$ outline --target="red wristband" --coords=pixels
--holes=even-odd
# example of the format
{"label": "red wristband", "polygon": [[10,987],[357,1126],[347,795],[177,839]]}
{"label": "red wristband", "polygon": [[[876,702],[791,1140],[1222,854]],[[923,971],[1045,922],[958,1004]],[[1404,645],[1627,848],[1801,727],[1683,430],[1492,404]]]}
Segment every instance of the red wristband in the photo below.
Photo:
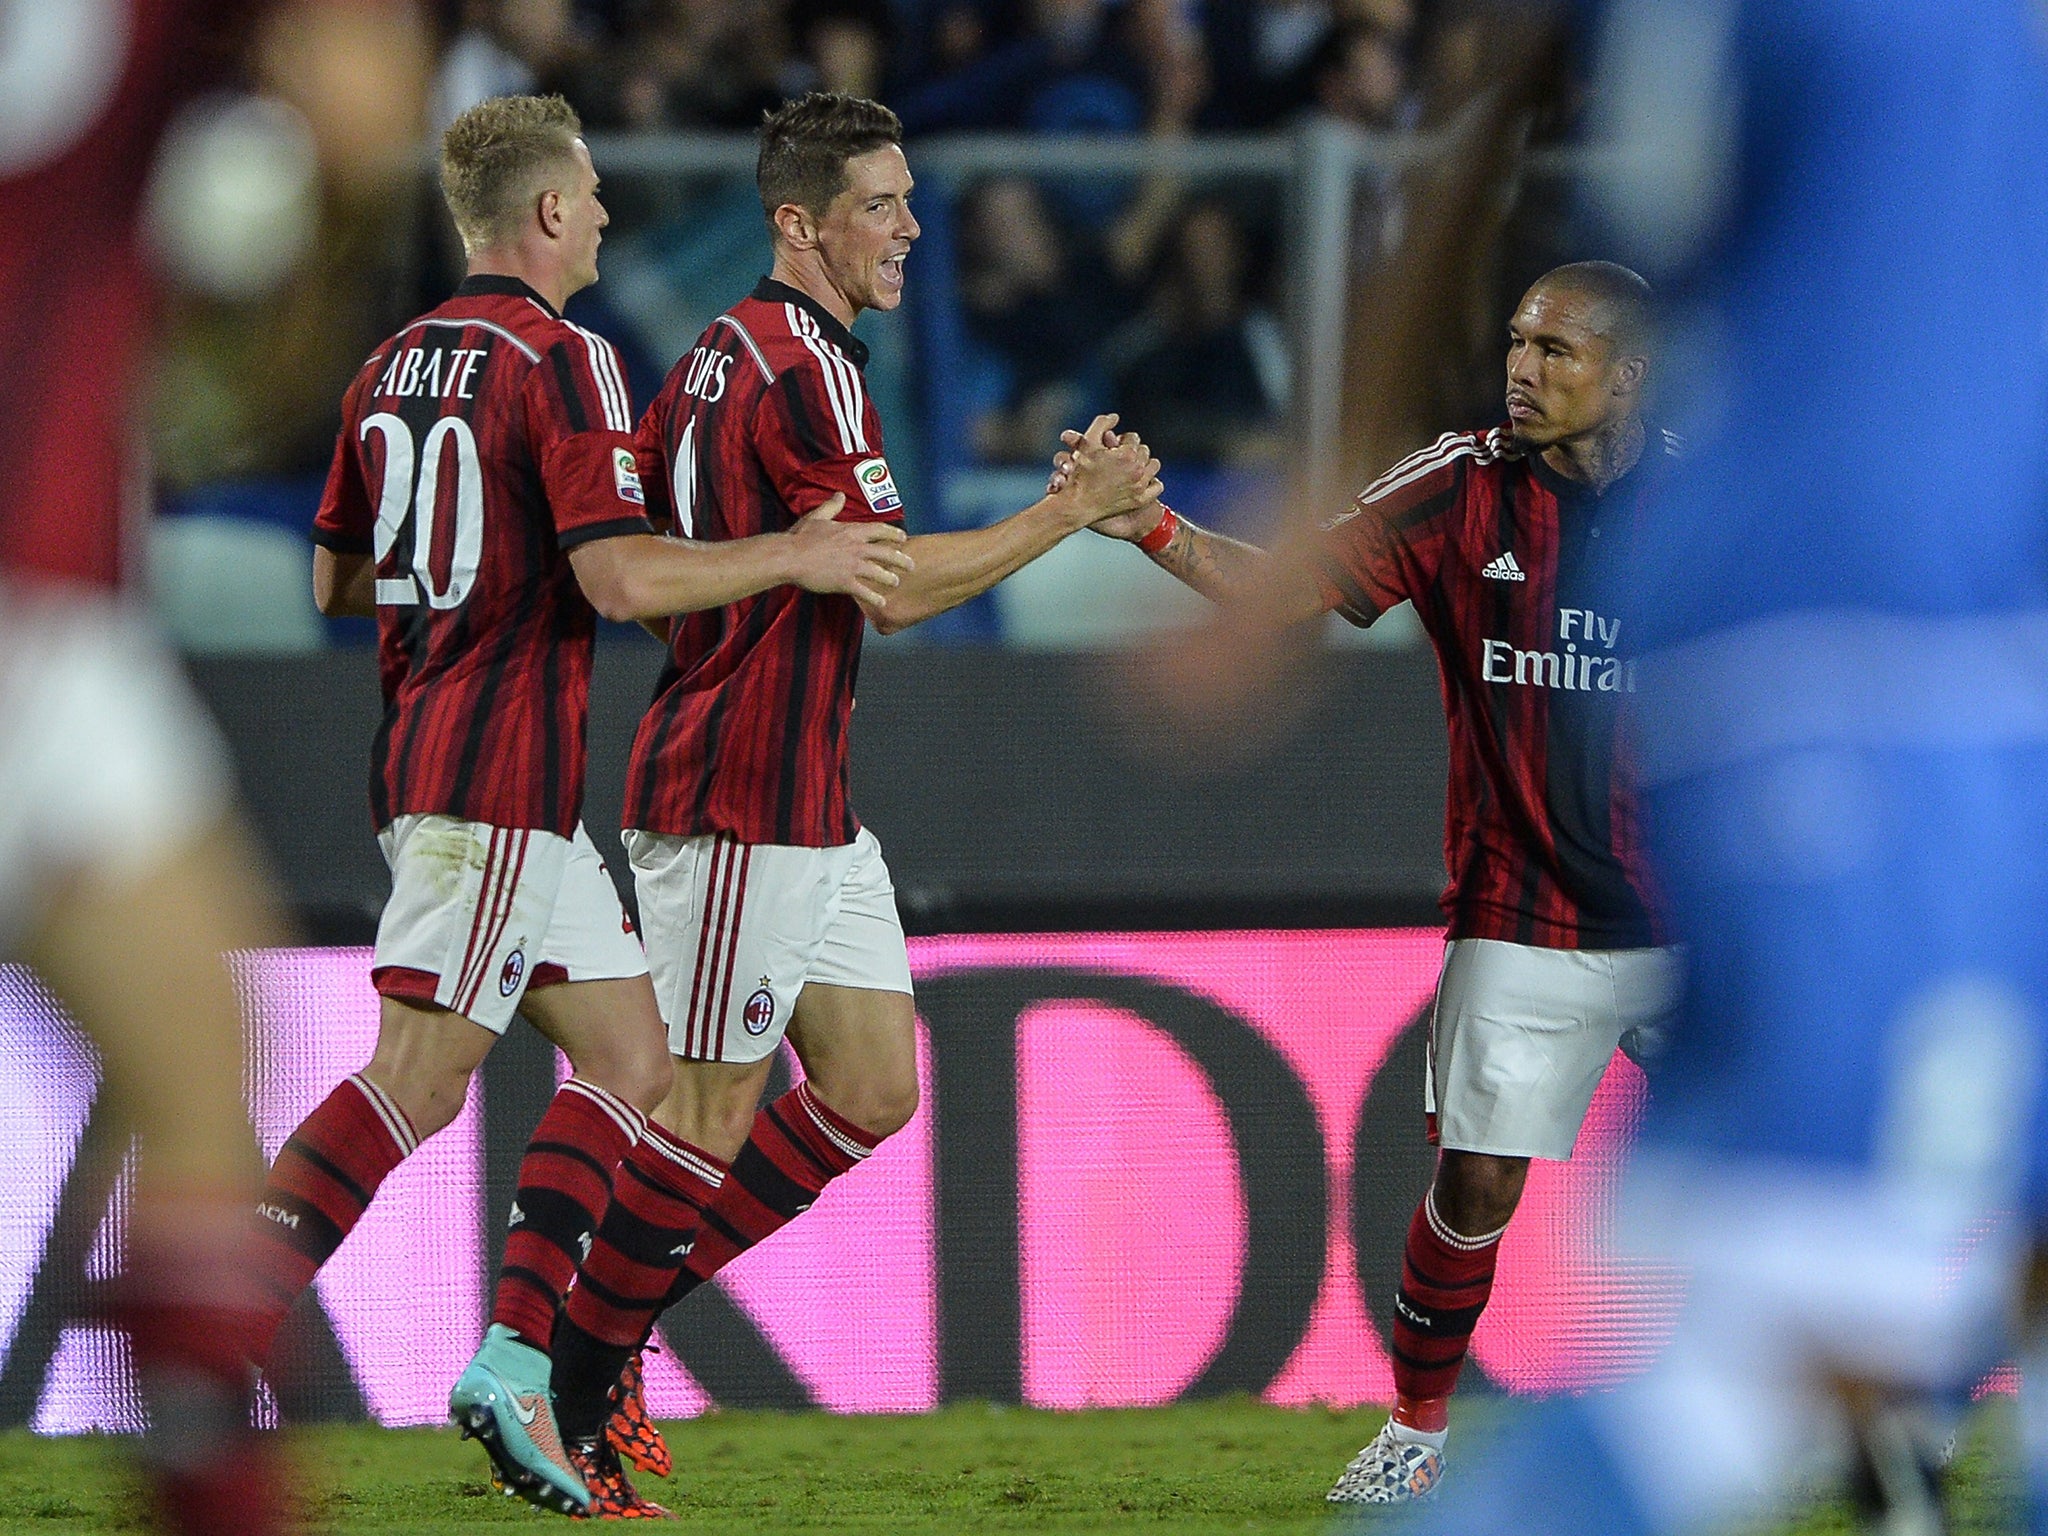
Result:
{"label": "red wristband", "polygon": [[1161,503],[1162,516],[1159,522],[1152,531],[1135,541],[1138,548],[1149,555],[1154,555],[1164,550],[1170,542],[1181,521],[1171,508]]}

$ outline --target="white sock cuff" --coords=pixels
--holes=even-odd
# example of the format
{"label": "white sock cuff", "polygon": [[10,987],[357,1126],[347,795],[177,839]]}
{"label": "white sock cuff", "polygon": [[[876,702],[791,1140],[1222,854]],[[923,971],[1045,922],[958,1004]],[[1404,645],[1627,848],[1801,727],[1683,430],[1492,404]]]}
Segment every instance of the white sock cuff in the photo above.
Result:
{"label": "white sock cuff", "polygon": [[1425,1445],[1439,1452],[1443,1451],[1447,1443],[1448,1429],[1432,1432],[1406,1425],[1390,1417],[1387,1430],[1395,1441]]}
{"label": "white sock cuff", "polygon": [[581,1078],[573,1076],[563,1082],[557,1093],[577,1093],[591,1100],[607,1113],[627,1136],[629,1144],[637,1143],[646,1128],[646,1117],[636,1108],[608,1090]]}
{"label": "white sock cuff", "polygon": [[1448,1247],[1466,1253],[1477,1252],[1498,1243],[1506,1231],[1506,1223],[1489,1233],[1470,1237],[1455,1233],[1441,1217],[1434,1202],[1434,1185],[1425,1196],[1426,1219],[1433,1234]]}
{"label": "white sock cuff", "polygon": [[851,1138],[835,1124],[815,1098],[806,1081],[798,1085],[796,1092],[798,1102],[821,1134],[850,1159],[858,1161],[871,1155],[873,1148]]}
{"label": "white sock cuff", "polygon": [[359,1072],[347,1079],[363,1096],[382,1123],[403,1157],[417,1150],[419,1139],[408,1117],[393,1097]]}
{"label": "white sock cuff", "polygon": [[728,1170],[653,1120],[648,1120],[643,1145],[714,1190],[721,1188]]}

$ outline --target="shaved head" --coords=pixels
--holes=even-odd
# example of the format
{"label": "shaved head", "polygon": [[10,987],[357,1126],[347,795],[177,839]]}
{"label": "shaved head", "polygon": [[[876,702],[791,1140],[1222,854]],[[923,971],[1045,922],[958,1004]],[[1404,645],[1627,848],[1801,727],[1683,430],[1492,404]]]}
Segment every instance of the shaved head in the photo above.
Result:
{"label": "shaved head", "polygon": [[1587,319],[1592,330],[1609,341],[1619,354],[1646,356],[1651,349],[1654,325],[1652,290],[1646,280],[1628,267],[1606,261],[1582,261],[1559,266],[1540,277],[1530,290],[1556,294],[1571,293],[1593,302]]}
{"label": "shaved head", "polygon": [[1615,263],[1592,261],[1557,267],[1532,284],[1509,323],[1506,403],[1512,439],[1523,452],[1540,452],[1556,472],[1603,487],[1635,462],[1644,439],[1639,414],[1651,365],[1652,323],[1649,287],[1639,275]]}

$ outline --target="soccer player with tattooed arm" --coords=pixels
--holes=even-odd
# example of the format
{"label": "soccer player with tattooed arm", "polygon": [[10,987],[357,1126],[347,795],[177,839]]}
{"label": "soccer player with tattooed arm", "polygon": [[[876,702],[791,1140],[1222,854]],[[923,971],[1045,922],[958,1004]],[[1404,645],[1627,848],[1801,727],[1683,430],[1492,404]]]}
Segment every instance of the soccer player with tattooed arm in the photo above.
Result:
{"label": "soccer player with tattooed arm", "polygon": [[299,1126],[278,1155],[259,1209],[270,1333],[353,1227],[393,1168],[459,1113],[472,1076],[518,1010],[574,1065],[536,1129],[521,1168],[490,1330],[451,1398],[451,1416],[486,1446],[507,1489],[564,1513],[588,1510],[591,1491],[552,1426],[548,1351],[562,1298],[610,1200],[613,1172],[669,1089],[671,1068],[641,946],[580,819],[594,618],[644,619],[724,604],[787,582],[834,594],[854,611],[879,602],[910,567],[898,529],[830,520],[839,503],[821,492],[787,528],[713,546],[655,537],[646,519],[624,377],[609,344],[561,318],[567,298],[595,281],[605,210],[575,112],[559,97],[505,97],[479,103],[450,126],[442,144],[442,186],[466,251],[469,272],[452,297],[378,346],[354,380],[315,532],[314,589],[323,612],[377,615],[385,713],[372,750],[372,816],[393,877],[372,963],[382,1014],[375,1053]]}
{"label": "soccer player with tattooed arm", "polygon": [[[1548,272],[1527,292],[1509,325],[1504,424],[1484,432],[1452,432],[1393,466],[1323,527],[1310,549],[1269,552],[1198,527],[1168,510],[1138,510],[1098,524],[1097,531],[1134,542],[1167,572],[1219,604],[1273,627],[1307,623],[1332,610],[1360,626],[1410,600],[1438,653],[1449,736],[1445,957],[1430,1026],[1424,1111],[1439,1165],[1410,1225],[1391,1327],[1396,1404],[1384,1430],[1350,1465],[1328,1496],[1335,1503],[1405,1503],[1429,1494],[1443,1475],[1449,1399],[1491,1290],[1499,1242],[1521,1198],[1531,1158],[1569,1159],[1585,1112],[1617,1048],[1652,1042],[1676,999],[1677,953],[1662,943],[1640,857],[1634,793],[1617,754],[1619,705],[1634,683],[1619,621],[1593,604],[1594,575],[1606,553],[1629,541],[1645,497],[1667,475],[1677,444],[1643,418],[1642,393],[1650,365],[1649,288],[1638,275],[1609,263],[1584,261]],[[1061,454],[1053,484],[1070,471]]]}
{"label": "soccer player with tattooed arm", "polygon": [[[675,1064],[675,1086],[622,1166],[615,1200],[572,1292],[555,1341],[559,1426],[572,1442],[615,1444],[646,1470],[665,1471],[669,1460],[637,1394],[637,1352],[661,1310],[795,1217],[911,1118],[918,1103],[914,1010],[905,942],[881,849],[848,804],[848,728],[864,629],[861,607],[840,597],[781,588],[675,621],[667,664],[633,747],[624,817],[650,962]],[[917,226],[898,119],[876,102],[815,93],[771,113],[762,128],[757,181],[774,253],[771,275],[713,323],[676,367],[640,425],[641,479],[674,533],[718,545],[783,529],[820,497],[844,496],[847,516],[894,528],[904,513],[863,373],[868,351],[849,329],[861,310],[895,310]],[[903,548],[915,563],[865,617],[888,634],[968,601],[1091,522],[1125,513],[1156,520],[1157,463],[1106,416],[1091,423],[1064,489],[987,528],[911,536]],[[757,1113],[772,1059],[786,1034],[807,1077]],[[619,1475],[620,1507],[646,1507]],[[628,1374],[606,1436],[609,1397]]]}

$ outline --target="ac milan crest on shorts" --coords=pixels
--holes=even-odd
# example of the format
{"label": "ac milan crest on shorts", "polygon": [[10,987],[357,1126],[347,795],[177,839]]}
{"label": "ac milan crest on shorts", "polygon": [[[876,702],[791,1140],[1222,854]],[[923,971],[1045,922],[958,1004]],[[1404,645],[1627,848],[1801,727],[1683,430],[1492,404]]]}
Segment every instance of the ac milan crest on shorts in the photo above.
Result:
{"label": "ac milan crest on shorts", "polygon": [[440,815],[401,816],[379,835],[393,874],[393,891],[379,924],[373,975],[379,993],[443,1006],[494,1032],[503,1033],[529,986],[645,974],[648,966],[597,851],[580,823],[572,839],[531,828],[504,828]]}
{"label": "ac milan crest on shorts", "polygon": [[876,839],[863,829],[852,843],[822,848],[741,843],[721,835],[686,838],[629,830],[623,836],[634,870],[651,974],[674,1054],[685,1059],[742,1063],[763,1060],[780,1044],[799,996],[807,983],[909,993],[912,987],[894,891]]}

